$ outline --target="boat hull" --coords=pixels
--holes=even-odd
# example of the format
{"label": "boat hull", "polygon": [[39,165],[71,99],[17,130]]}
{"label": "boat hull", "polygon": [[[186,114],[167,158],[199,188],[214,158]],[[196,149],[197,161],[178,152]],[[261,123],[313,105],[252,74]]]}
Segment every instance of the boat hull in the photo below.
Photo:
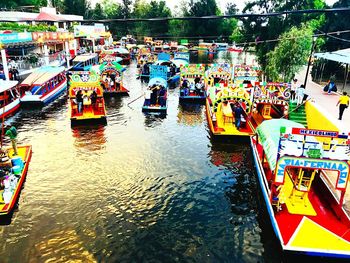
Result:
{"label": "boat hull", "polygon": [[[283,253],[296,255],[301,256],[309,256],[327,258],[333,259],[336,258],[343,258],[350,259],[350,251],[337,251],[329,249],[321,249],[305,247],[298,246],[298,247],[290,245],[289,243],[285,244],[284,243],[281,231],[275,216],[275,212],[273,208],[270,200],[270,196],[268,184],[263,167],[260,161],[259,155],[255,143],[255,139],[251,136],[250,141],[255,165],[258,179],[261,190],[265,204],[266,210],[267,210],[271,225],[273,229],[274,233],[277,238]],[[294,233],[293,236],[298,234]],[[302,225],[300,223],[299,227]]]}
{"label": "boat hull", "polygon": [[[25,163],[15,190],[10,202],[9,203],[4,205],[0,210],[0,216],[5,216],[9,214],[13,211],[13,209],[18,201],[19,196],[26,178],[32,154],[32,146],[18,146],[18,150],[20,154],[20,155]],[[13,151],[11,148],[9,152],[10,156],[11,156]]]}
{"label": "boat hull", "polygon": [[0,118],[6,118],[14,114],[19,110],[20,106],[20,99],[17,99],[12,102],[4,107],[0,108]]}
{"label": "boat hull", "polygon": [[187,103],[196,103],[205,104],[206,98],[205,96],[180,96],[179,98],[180,102]]}
{"label": "boat hull", "polygon": [[74,126],[93,125],[95,124],[106,125],[107,123],[107,119],[104,115],[103,117],[95,118],[83,118],[79,119],[75,118],[71,118],[71,124],[72,128]]}
{"label": "boat hull", "polygon": [[21,103],[24,107],[29,106],[33,106],[42,107],[47,105],[55,100],[62,95],[67,88],[67,84],[66,81],[48,93],[44,95],[24,95],[21,99]]}

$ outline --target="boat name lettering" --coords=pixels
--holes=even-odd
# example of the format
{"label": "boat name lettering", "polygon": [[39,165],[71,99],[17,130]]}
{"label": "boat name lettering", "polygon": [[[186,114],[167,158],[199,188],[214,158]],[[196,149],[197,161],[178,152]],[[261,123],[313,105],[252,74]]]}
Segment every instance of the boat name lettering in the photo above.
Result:
{"label": "boat name lettering", "polygon": [[297,128],[293,128],[292,133],[295,134],[305,135],[312,136],[329,137],[336,137],[338,136],[338,132],[332,131],[319,130],[301,129]]}
{"label": "boat name lettering", "polygon": [[349,166],[346,162],[342,161],[334,160],[321,160],[317,159],[297,158],[285,156],[278,160],[276,170],[275,183],[279,184],[283,184],[284,180],[285,172],[285,167],[300,167],[318,169],[330,170],[339,171],[339,175],[338,179],[336,183],[336,187],[338,190],[342,190],[346,188],[347,183],[349,176]]}

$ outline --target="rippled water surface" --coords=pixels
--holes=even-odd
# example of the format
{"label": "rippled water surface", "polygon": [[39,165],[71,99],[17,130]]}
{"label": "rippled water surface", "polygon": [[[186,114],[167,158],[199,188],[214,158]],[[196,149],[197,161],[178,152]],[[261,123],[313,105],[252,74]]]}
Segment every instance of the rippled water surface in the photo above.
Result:
{"label": "rippled water surface", "polygon": [[[7,121],[18,127],[20,143],[33,144],[33,154],[26,182],[21,194],[18,207],[9,224],[0,226],[0,262],[64,262],[71,260],[86,262],[100,261],[109,262],[262,262],[269,258],[266,241],[258,222],[258,187],[255,177],[251,151],[248,143],[213,142],[210,138],[205,117],[205,107],[198,105],[178,105],[178,89],[170,90],[168,114],[165,118],[144,115],[141,111],[142,99],[136,101],[128,107],[127,103],[140,95],[145,87],[135,78],[136,68],[133,63],[125,73],[125,85],[131,90],[130,97],[119,98],[107,100],[108,124],[104,126],[71,128],[66,97],[62,98],[50,106],[38,111],[22,111]],[[228,58],[220,53],[216,61],[224,61]],[[246,58],[242,56],[233,60],[242,61]]]}

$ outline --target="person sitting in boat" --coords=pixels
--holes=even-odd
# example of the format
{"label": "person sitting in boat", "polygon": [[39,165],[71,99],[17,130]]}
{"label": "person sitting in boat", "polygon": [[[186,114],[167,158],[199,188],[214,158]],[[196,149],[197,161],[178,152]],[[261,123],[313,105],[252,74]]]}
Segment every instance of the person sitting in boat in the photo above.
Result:
{"label": "person sitting in boat", "polygon": [[196,88],[194,83],[190,83],[190,89],[189,87],[190,93],[192,92],[195,92]]}
{"label": "person sitting in boat", "polygon": [[166,106],[165,105],[165,96],[166,92],[164,87],[160,88],[158,95],[159,99],[159,103],[161,106],[162,107]]}
{"label": "person sitting in boat", "polygon": [[195,84],[196,92],[198,96],[201,96],[203,92],[204,84],[203,86],[202,80],[199,80],[199,82]]}
{"label": "person sitting in boat", "polygon": [[151,94],[150,104],[153,105],[157,104],[157,100],[158,96],[159,86],[155,85],[153,85],[151,89],[152,93]]}
{"label": "person sitting in boat", "polygon": [[91,104],[93,108],[96,108],[97,96],[97,94],[95,90],[91,93],[90,98]]}
{"label": "person sitting in boat", "polygon": [[115,83],[116,91],[119,91],[120,90],[121,82],[121,78],[119,74],[120,73],[117,73],[115,79]]}

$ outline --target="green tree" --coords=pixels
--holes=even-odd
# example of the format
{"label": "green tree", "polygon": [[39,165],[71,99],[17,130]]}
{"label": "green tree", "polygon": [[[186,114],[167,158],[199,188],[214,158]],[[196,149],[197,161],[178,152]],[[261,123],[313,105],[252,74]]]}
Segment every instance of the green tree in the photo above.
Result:
{"label": "green tree", "polygon": [[[260,64],[261,64],[264,70],[267,64],[267,53],[275,48],[276,42],[263,42],[266,40],[275,39],[279,37],[282,33],[287,31],[294,26],[299,26],[303,23],[310,21],[309,25],[315,29],[319,27],[324,23],[325,19],[324,15],[318,14],[299,14],[297,15],[291,15],[271,17],[242,18],[243,25],[241,30],[242,42],[255,42],[256,53]],[[263,13],[276,12],[288,10],[320,9],[325,7],[325,0],[291,0],[287,1],[283,0],[268,1],[264,0],[257,0],[248,2],[242,12],[259,12]]]}
{"label": "green tree", "polygon": [[47,4],[47,0],[4,0],[0,1],[0,8],[18,8],[22,6],[33,6],[37,8],[38,9],[39,7],[46,6]]}
{"label": "green tree", "polygon": [[[137,0],[134,5],[134,11],[132,16],[136,18],[155,18],[170,17],[171,13],[170,9],[166,5],[166,1],[156,1],[152,0],[152,1],[148,3],[144,1]],[[148,35],[157,36],[163,36],[167,34],[169,30],[169,25],[168,21],[161,21],[163,22],[155,21],[149,21],[145,22],[139,22],[135,23],[134,32],[136,36],[143,36]]]}
{"label": "green tree", "polygon": [[281,80],[287,82],[291,80],[295,74],[300,70],[302,66],[306,64],[308,56],[309,56],[312,43],[312,39],[313,31],[312,27],[308,24],[303,24],[299,27],[293,27],[289,30],[282,34],[276,47],[271,51],[267,54],[268,62],[266,69],[267,76],[274,81],[279,81]]}
{"label": "green tree", "polygon": [[81,15],[84,16],[88,17],[92,14],[89,1],[87,0],[64,0],[65,12],[67,14]]}
{"label": "green tree", "polygon": [[91,19],[100,20],[98,19],[103,19],[105,18],[105,14],[101,4],[99,3],[97,3],[95,7],[91,12]]}

